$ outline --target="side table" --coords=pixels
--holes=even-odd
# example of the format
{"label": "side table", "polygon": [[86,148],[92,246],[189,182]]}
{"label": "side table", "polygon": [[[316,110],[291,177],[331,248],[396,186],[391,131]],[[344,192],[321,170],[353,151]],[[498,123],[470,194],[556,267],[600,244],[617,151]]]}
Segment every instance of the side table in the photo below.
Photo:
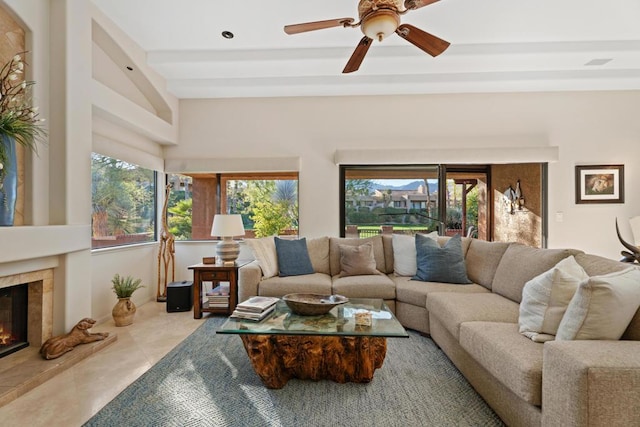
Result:
{"label": "side table", "polygon": [[[194,273],[193,291],[194,318],[198,319],[202,318],[202,312],[230,315],[233,311],[238,303],[238,291],[237,287],[238,275],[238,269],[249,262],[247,261],[237,261],[235,265],[229,266],[214,264],[196,264],[188,267]],[[212,282],[214,285],[221,282],[229,282],[229,303],[226,308],[216,307],[209,307],[208,301],[203,301],[203,282]]]}

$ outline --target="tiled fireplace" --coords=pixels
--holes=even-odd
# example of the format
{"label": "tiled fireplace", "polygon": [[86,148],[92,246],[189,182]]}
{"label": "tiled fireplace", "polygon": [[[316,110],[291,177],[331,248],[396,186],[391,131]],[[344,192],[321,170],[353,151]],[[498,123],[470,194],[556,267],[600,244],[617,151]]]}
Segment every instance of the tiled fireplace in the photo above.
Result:
{"label": "tiled fireplace", "polygon": [[27,334],[28,284],[22,284],[0,289],[0,358],[29,346]]}
{"label": "tiled fireplace", "polygon": [[0,277],[0,328],[4,328],[7,323],[14,323],[13,314],[10,321],[3,319],[2,313],[9,312],[2,307],[3,296],[12,291],[17,287],[23,287],[27,298],[26,308],[27,322],[26,341],[28,345],[18,351],[9,353],[4,357],[0,357],[0,407],[26,393],[61,372],[116,340],[116,334],[112,334],[104,340],[78,346],[72,351],[56,359],[46,360],[40,356],[39,350],[44,341],[52,337],[54,315],[53,310],[54,270],[50,269],[39,270]]}
{"label": "tiled fireplace", "polygon": [[[13,346],[27,343],[32,347],[39,348],[43,342],[52,336],[53,318],[53,269],[42,270],[0,277],[0,357],[4,349],[8,355],[15,350]],[[26,319],[26,324],[22,325],[19,324],[23,315]],[[20,330],[26,327],[26,331]],[[24,313],[19,312],[24,309]]]}

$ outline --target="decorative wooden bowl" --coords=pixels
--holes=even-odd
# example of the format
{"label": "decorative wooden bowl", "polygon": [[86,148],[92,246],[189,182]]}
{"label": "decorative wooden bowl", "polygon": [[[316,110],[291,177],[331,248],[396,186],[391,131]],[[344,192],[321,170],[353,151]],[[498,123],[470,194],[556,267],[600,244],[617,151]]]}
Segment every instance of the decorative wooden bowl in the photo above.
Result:
{"label": "decorative wooden bowl", "polygon": [[348,302],[348,298],[340,295],[326,295],[302,293],[287,294],[282,298],[291,310],[294,313],[300,315],[320,315],[328,313],[335,306]]}

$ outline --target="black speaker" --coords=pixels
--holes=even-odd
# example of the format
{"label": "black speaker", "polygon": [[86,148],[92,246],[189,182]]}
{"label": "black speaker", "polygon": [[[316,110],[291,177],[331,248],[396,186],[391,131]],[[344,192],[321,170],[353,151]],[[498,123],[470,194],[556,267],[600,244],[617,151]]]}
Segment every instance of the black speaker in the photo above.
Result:
{"label": "black speaker", "polygon": [[193,304],[193,281],[183,281],[181,282],[170,282],[167,286],[166,312],[178,312],[191,311]]}

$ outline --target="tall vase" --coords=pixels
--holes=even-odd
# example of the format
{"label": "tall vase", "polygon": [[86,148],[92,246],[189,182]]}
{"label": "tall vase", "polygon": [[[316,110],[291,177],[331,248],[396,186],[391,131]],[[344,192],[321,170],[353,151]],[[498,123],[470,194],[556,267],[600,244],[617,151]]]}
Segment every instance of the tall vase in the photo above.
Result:
{"label": "tall vase", "polygon": [[133,321],[137,309],[134,303],[128,298],[120,298],[112,310],[112,316],[117,327],[132,325]]}
{"label": "tall vase", "polygon": [[2,164],[2,170],[0,170],[0,226],[13,226],[18,183],[17,174],[17,168],[16,147],[14,138],[2,134],[0,137],[0,152],[4,153],[4,162],[0,161]]}

